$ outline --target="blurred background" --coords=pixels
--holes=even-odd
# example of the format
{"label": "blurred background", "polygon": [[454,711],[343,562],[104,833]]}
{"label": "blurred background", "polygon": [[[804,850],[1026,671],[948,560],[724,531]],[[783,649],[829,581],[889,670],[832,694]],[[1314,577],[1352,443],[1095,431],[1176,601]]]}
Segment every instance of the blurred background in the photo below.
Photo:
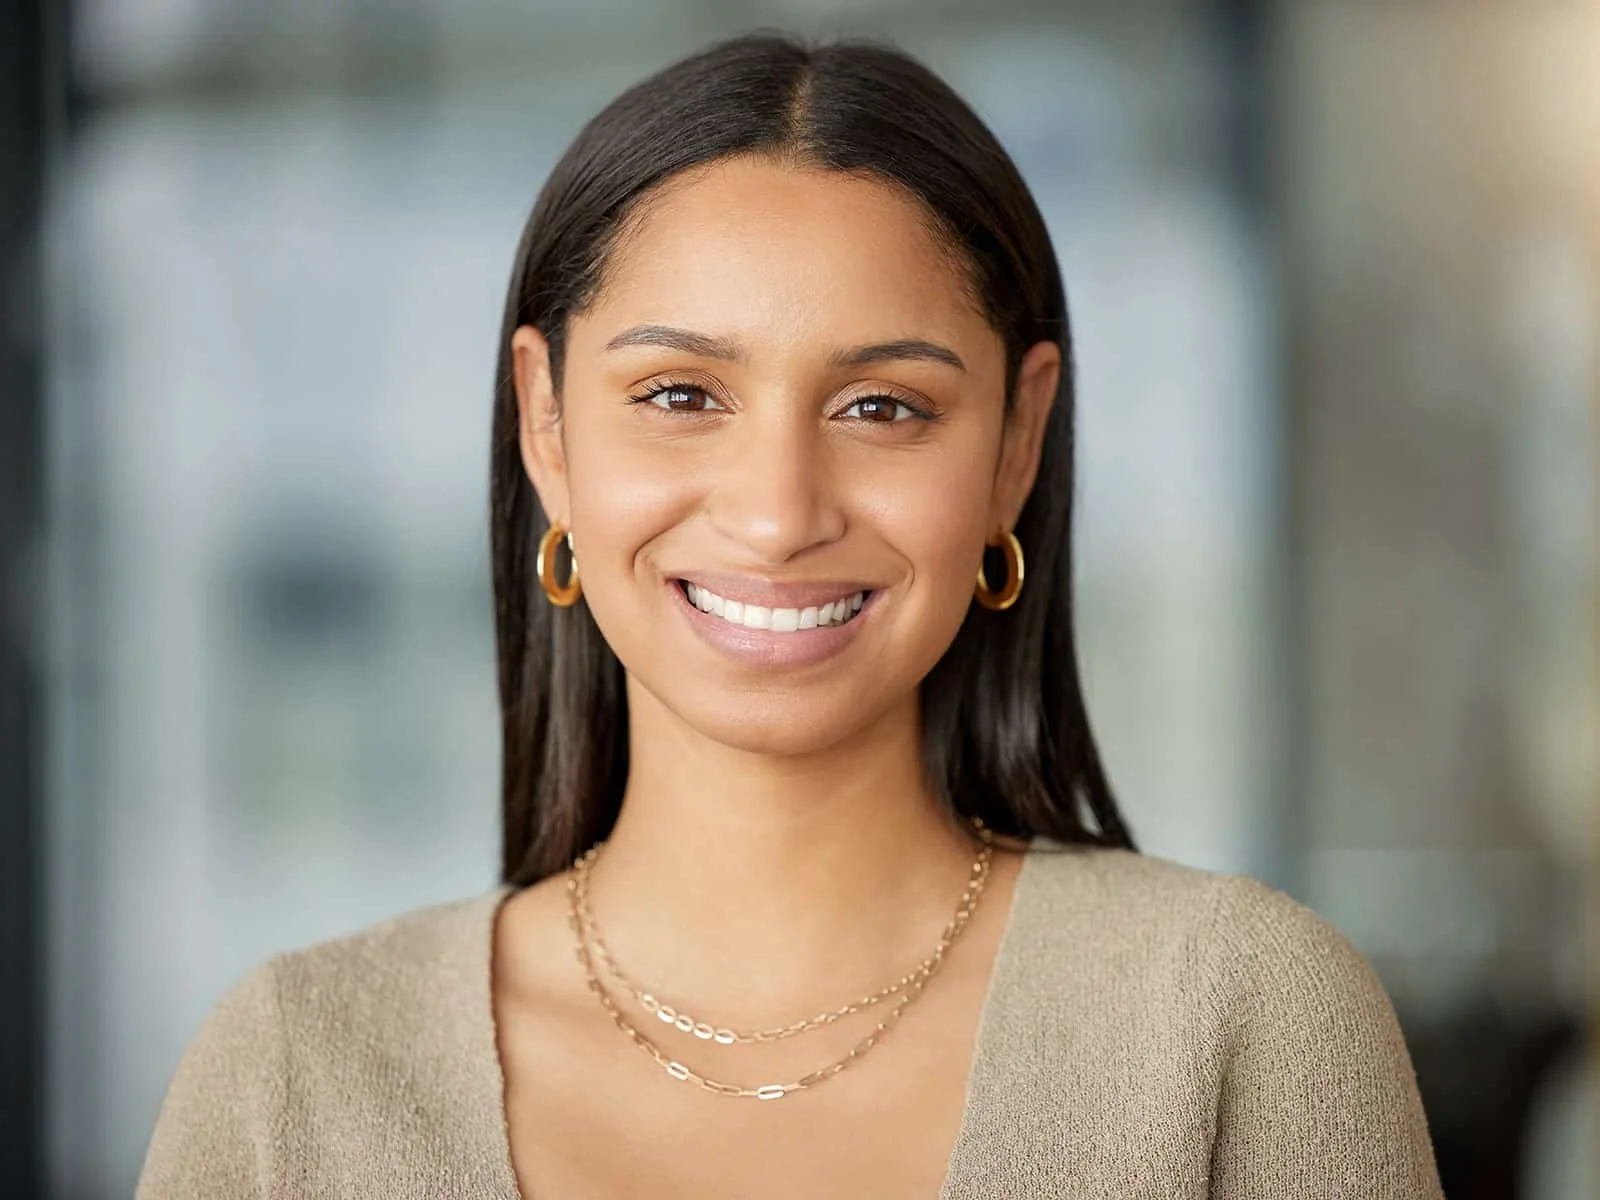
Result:
{"label": "blurred background", "polygon": [[516,235],[543,177],[582,121],[628,83],[713,38],[767,24],[802,33],[883,33],[925,59],[971,100],[1016,158],[1048,217],[1068,284],[1080,367],[1082,641],[1089,705],[1134,832],[1148,853],[1269,880],[1333,920],[1378,967],[1407,1028],[1449,1197],[1599,1197],[1594,883],[1600,826],[1600,4],[1164,2],[857,0],[14,0],[0,12],[0,268],[0,1121],[0,1195],[90,1200],[130,1195],[171,1069],[226,985],[268,955],[495,882],[498,755],[485,527],[490,375]]}

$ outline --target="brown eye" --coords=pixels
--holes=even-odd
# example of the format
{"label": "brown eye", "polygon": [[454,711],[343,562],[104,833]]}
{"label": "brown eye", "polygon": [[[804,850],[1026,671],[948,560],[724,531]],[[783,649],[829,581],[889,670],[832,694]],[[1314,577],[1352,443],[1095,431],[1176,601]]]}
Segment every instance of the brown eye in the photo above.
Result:
{"label": "brown eye", "polygon": [[687,385],[672,384],[659,387],[635,399],[635,403],[648,403],[665,411],[674,412],[696,412],[720,410],[724,407],[713,399],[705,389]]}
{"label": "brown eye", "polygon": [[923,415],[910,405],[889,396],[878,395],[864,397],[854,402],[844,410],[844,415],[848,416],[853,414],[860,419],[877,423],[891,423],[911,417],[918,417]]}

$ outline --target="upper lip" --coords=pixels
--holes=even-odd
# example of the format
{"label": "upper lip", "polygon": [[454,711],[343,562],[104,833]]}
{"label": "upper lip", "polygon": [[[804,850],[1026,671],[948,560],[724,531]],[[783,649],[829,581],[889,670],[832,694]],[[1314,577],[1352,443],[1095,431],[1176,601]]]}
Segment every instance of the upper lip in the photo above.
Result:
{"label": "upper lip", "polygon": [[791,608],[802,609],[827,603],[861,592],[875,591],[875,584],[858,580],[774,581],[754,577],[704,572],[675,575],[674,579],[700,586],[727,600],[773,608]]}

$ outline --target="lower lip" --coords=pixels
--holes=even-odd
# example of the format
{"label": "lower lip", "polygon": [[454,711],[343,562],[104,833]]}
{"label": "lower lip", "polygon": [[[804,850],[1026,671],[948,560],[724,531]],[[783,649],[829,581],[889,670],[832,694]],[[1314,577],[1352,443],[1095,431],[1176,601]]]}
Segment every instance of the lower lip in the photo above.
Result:
{"label": "lower lip", "polygon": [[879,593],[872,591],[853,618],[843,624],[789,632],[756,629],[734,624],[714,614],[703,612],[689,601],[681,585],[674,580],[666,585],[696,632],[712,647],[744,665],[767,668],[792,668],[821,662],[839,653],[853,641],[872,609]]}

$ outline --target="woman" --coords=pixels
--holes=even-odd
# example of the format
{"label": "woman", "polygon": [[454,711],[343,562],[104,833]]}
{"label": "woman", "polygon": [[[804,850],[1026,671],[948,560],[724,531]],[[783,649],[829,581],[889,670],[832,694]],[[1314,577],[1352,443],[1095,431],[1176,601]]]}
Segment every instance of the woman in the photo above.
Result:
{"label": "woman", "polygon": [[722,43],[633,87],[590,123],[555,169],[529,218],[510,286],[497,377],[490,516],[504,745],[504,884],[487,895],[405,916],[354,936],[273,959],[234,987],[209,1018],[173,1079],[141,1180],[141,1196],[563,1196],[1438,1196],[1425,1119],[1389,1001],[1366,963],[1328,924],[1265,885],[1138,855],[1102,774],[1074,663],[1070,552],[1073,398],[1064,292],[1044,223],[1012,163],[973,113],[926,69],[891,49],[853,43],[813,49],[765,35]]}

